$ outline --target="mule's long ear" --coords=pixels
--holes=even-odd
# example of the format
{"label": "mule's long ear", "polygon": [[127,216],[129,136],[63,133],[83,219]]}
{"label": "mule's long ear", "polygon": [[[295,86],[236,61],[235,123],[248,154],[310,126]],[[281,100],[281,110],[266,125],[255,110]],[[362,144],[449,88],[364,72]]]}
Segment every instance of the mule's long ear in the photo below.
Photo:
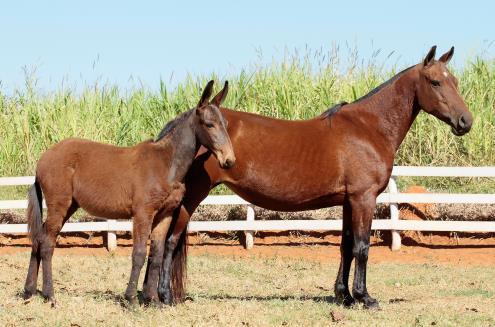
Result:
{"label": "mule's long ear", "polygon": [[222,104],[226,97],[228,93],[228,81],[225,81],[225,83],[223,89],[212,99],[211,103],[218,107]]}
{"label": "mule's long ear", "polygon": [[214,81],[212,80],[210,80],[206,86],[203,92],[197,107],[200,108],[208,104],[212,93]]}
{"label": "mule's long ear", "polygon": [[433,63],[435,56],[437,46],[435,44],[430,50],[426,56],[423,63],[425,67]]}
{"label": "mule's long ear", "polygon": [[450,61],[454,53],[454,46],[452,46],[451,49],[440,57],[439,60],[440,61],[446,64]]}

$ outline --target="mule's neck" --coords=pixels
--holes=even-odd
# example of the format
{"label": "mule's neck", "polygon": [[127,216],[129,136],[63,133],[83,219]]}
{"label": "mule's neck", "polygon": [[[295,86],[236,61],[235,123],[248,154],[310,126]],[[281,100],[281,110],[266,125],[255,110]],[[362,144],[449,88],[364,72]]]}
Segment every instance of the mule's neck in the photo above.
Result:
{"label": "mule's neck", "polygon": [[168,182],[177,181],[183,181],[185,176],[191,165],[199,149],[200,145],[197,139],[196,134],[195,113],[193,109],[183,121],[179,125],[175,126],[170,136],[159,141],[160,142],[169,142],[173,150],[172,157],[167,178]]}
{"label": "mule's neck", "polygon": [[405,72],[394,81],[371,96],[361,100],[356,103],[358,106],[355,114],[359,117],[366,117],[367,124],[366,128],[372,133],[377,133],[384,143],[392,156],[394,156],[401,144],[410,128],[420,109],[416,96],[416,88],[419,76],[416,66],[412,68]]}

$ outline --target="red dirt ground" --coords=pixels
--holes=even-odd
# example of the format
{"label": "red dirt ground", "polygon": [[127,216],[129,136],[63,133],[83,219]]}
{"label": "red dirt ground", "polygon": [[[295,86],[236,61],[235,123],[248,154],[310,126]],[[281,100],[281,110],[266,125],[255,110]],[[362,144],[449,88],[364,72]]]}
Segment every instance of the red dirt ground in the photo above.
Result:
{"label": "red dirt ground", "polygon": [[[213,233],[207,234],[197,234],[189,236],[190,254],[195,255],[208,253],[236,258],[257,257],[271,257],[275,256],[327,262],[338,262],[340,257],[339,247],[340,237],[337,233],[312,233],[308,234],[282,232],[278,233],[258,233],[255,237],[255,245],[253,249],[245,251],[234,234]],[[370,257],[370,263],[390,262],[399,263],[444,263],[455,264],[488,265],[495,266],[495,234],[421,234],[404,236],[402,250],[393,253],[388,246],[391,242],[385,237],[386,235],[382,235],[383,239],[377,235],[373,236]],[[71,233],[59,238],[56,253],[61,254],[94,255],[107,255],[108,251],[104,248],[102,234]],[[30,251],[29,241],[23,236],[5,235],[0,237],[0,255]],[[118,255],[130,256],[132,248],[132,240],[129,234],[118,235],[118,249],[114,252]]]}

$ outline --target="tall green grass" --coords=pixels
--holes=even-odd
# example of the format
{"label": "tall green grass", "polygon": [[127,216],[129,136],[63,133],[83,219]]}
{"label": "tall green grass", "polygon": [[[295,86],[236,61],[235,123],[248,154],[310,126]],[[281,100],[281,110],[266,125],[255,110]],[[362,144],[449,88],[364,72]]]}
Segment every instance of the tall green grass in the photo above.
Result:
{"label": "tall green grass", "polygon": [[[64,138],[76,136],[123,146],[130,145],[155,136],[167,121],[196,104],[199,98],[200,90],[210,78],[217,80],[217,88],[221,85],[218,76],[189,77],[173,89],[169,89],[162,81],[157,92],[142,88],[124,91],[113,85],[97,85],[80,90],[61,88],[57,91],[48,93],[38,90],[34,78],[27,76],[25,87],[9,95],[0,93],[0,176],[33,175],[37,160],[42,152]],[[395,74],[395,69],[386,69],[374,63],[358,64],[358,60],[351,61],[344,70],[336,57],[317,56],[291,57],[281,62],[241,71],[236,75],[227,77],[231,86],[225,105],[236,109],[274,117],[290,119],[306,119],[319,114],[333,104],[343,101],[353,101]],[[459,78],[461,91],[475,119],[472,131],[464,137],[455,137],[444,123],[424,113],[420,114],[404,142],[396,158],[396,165],[419,165],[476,166],[495,165],[495,60],[477,59],[464,64],[462,69],[452,68],[453,73]],[[431,186],[445,187],[453,184],[437,180]]]}

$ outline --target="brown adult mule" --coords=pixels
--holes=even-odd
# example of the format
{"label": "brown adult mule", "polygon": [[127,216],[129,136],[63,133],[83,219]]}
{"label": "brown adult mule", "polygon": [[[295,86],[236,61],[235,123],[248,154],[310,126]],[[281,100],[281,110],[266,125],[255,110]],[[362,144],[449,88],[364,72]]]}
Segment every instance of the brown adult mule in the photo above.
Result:
{"label": "brown adult mule", "polygon": [[[136,287],[139,275],[146,256],[146,243],[152,230],[163,223],[165,217],[180,204],[185,190],[183,180],[201,145],[209,149],[218,160],[219,166],[226,168],[231,167],[235,161],[232,145],[226,130],[226,123],[218,108],[228,93],[228,84],[209,102],[213,87],[213,81],[209,81],[197,106],[169,122],[160,133],[156,140],[149,140],[132,147],[118,147],[75,138],[65,140],[55,145],[41,156],[36,169],[36,180],[30,191],[27,219],[32,245],[32,250],[24,295],[26,299],[35,294],[40,261],[43,263],[43,296],[55,305],[55,301],[52,280],[52,257],[56,243],[56,238],[64,224],[79,207],[93,215],[101,217],[125,219],[133,217],[133,238],[132,267],[129,283],[125,295],[130,302],[135,303],[137,291]],[[154,287],[146,287],[143,291],[145,300],[159,302],[156,288],[163,255],[155,257],[147,285],[153,285],[154,278]],[[42,193],[44,193],[48,210],[46,221],[42,223]],[[160,241],[164,244],[164,236]]]}
{"label": "brown adult mule", "polygon": [[[236,152],[236,166],[229,170],[219,169],[215,159],[208,152],[198,155],[186,176],[186,193],[180,209],[174,211],[173,223],[167,241],[167,253],[175,252],[171,262],[164,260],[159,285],[160,298],[179,303],[183,294],[183,275],[174,274],[176,266],[183,266],[186,255],[183,234],[192,213],[213,187],[222,183],[246,200],[258,206],[272,210],[295,211],[321,208],[343,204],[343,228],[341,246],[341,263],[335,286],[336,299],[348,307],[356,300],[363,303],[366,308],[378,308],[378,302],[367,293],[366,276],[371,224],[377,196],[386,188],[392,169],[395,154],[418,113],[422,109],[450,125],[455,135],[463,135],[471,129],[472,116],[458,92],[457,80],[446,67],[454,52],[453,48],[438,59],[434,59],[436,47],[432,47],[423,62],[405,70],[353,103],[335,106],[314,119],[302,121],[287,121],[224,109],[220,110],[229,122],[228,131]],[[352,297],[347,285],[351,262],[356,259]]]}

